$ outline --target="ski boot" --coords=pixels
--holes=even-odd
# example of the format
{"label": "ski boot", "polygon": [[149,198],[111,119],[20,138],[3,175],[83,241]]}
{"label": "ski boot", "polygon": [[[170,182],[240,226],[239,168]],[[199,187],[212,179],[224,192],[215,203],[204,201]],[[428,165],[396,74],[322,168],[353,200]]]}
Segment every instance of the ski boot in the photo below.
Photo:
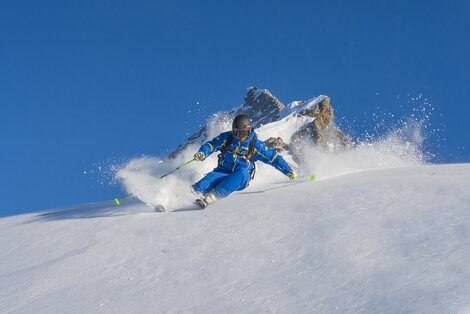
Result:
{"label": "ski boot", "polygon": [[216,201],[216,198],[214,194],[210,193],[207,193],[209,194],[205,194],[201,199],[196,199],[196,204],[200,206],[203,210],[204,209],[210,204]]}

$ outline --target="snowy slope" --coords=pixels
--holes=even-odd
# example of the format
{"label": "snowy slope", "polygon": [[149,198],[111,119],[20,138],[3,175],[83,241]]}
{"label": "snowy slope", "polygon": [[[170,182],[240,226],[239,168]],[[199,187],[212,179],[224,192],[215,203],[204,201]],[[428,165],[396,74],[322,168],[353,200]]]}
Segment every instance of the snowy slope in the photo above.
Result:
{"label": "snowy slope", "polygon": [[131,313],[182,312],[217,313],[233,312],[326,313],[470,313],[470,164],[414,166],[357,171],[330,176],[326,175],[314,182],[297,181],[291,182],[284,177],[273,177],[270,183],[254,184],[248,188],[216,203],[206,211],[194,210],[184,204],[170,212],[156,213],[145,204],[133,199],[114,208],[111,201],[0,219],[0,313]]}

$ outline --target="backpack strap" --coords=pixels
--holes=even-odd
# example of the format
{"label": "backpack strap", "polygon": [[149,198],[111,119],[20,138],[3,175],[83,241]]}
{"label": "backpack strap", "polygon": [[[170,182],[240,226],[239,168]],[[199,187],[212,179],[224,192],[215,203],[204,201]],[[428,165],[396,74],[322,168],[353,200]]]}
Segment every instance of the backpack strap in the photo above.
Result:
{"label": "backpack strap", "polygon": [[255,134],[249,144],[249,152],[247,156],[247,160],[254,161],[254,152],[256,140],[256,136]]}
{"label": "backpack strap", "polygon": [[251,175],[253,181],[256,171],[256,166],[255,162],[254,157],[255,152],[254,152],[256,141],[256,135],[255,133],[249,145],[249,151],[248,158],[253,165],[253,170],[252,168]]}
{"label": "backpack strap", "polygon": [[222,148],[221,153],[222,154],[224,154],[228,149],[232,142],[233,138],[233,134],[231,133],[230,133],[227,138]]}
{"label": "backpack strap", "polygon": [[233,135],[234,134],[230,133],[227,138],[223,146],[222,147],[218,156],[218,162],[220,165],[220,160],[221,156],[227,152],[230,145],[231,145],[233,139]]}

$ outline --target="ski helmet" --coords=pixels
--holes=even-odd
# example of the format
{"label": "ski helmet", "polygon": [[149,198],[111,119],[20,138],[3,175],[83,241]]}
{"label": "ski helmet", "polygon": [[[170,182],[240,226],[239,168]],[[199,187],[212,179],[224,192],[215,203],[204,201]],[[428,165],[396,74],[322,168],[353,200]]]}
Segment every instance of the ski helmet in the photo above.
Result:
{"label": "ski helmet", "polygon": [[243,138],[249,136],[251,133],[251,129],[252,123],[251,125],[251,120],[247,115],[241,114],[235,117],[232,124],[232,133],[237,137]]}
{"label": "ski helmet", "polygon": [[244,114],[240,114],[235,117],[232,124],[232,129],[251,129],[252,123],[251,125],[251,120],[248,116]]}

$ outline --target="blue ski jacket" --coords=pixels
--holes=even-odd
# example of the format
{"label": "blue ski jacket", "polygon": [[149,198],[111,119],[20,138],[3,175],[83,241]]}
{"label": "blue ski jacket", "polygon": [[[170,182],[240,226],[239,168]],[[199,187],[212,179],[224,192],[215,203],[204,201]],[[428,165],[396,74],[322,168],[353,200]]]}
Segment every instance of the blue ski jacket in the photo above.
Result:
{"label": "blue ski jacket", "polygon": [[[245,168],[251,173],[254,167],[253,163],[249,159],[245,160],[244,156],[248,155],[250,142],[255,135],[253,127],[251,133],[247,140],[240,142],[234,135],[230,145],[225,153],[220,156],[218,163],[218,169],[222,168],[227,173],[235,172],[241,168]],[[292,170],[285,160],[273,150],[267,147],[265,143],[255,138],[254,153],[254,161],[261,161],[274,167],[286,175]],[[199,152],[203,152],[205,154],[205,158],[216,151],[222,151],[227,139],[231,132],[220,133],[221,134],[200,147]]]}

